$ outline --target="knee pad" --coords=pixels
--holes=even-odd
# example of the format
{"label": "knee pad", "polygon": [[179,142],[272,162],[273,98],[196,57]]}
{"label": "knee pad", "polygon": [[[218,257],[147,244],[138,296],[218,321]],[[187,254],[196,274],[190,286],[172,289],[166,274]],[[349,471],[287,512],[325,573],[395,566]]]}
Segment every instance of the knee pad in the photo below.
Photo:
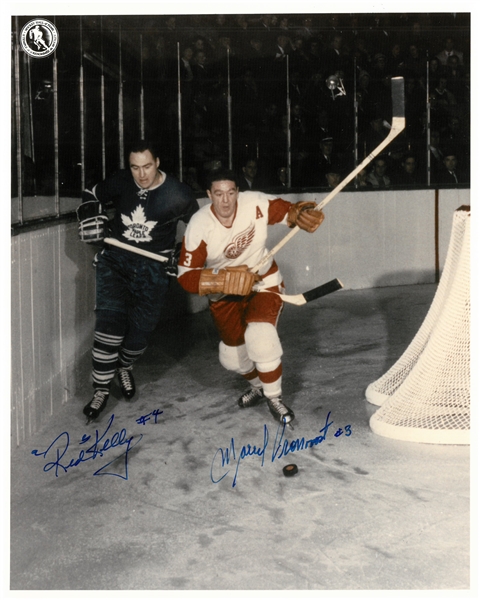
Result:
{"label": "knee pad", "polygon": [[236,372],[240,374],[246,374],[251,372],[254,368],[253,362],[248,356],[246,348],[244,344],[239,346],[228,346],[222,342],[219,343],[219,359],[222,366],[228,370]]}
{"label": "knee pad", "polygon": [[279,364],[279,360],[283,353],[281,343],[276,329],[273,324],[267,323],[254,322],[248,324],[245,334],[245,344],[248,355],[253,362],[259,364]]}

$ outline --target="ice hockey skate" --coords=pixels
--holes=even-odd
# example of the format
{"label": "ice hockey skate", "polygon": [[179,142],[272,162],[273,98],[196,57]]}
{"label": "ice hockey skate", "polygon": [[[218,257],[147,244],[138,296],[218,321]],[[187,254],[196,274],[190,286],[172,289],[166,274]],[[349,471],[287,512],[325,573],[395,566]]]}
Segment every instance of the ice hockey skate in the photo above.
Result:
{"label": "ice hockey skate", "polygon": [[93,420],[95,420],[104,409],[106,405],[109,396],[109,392],[105,390],[96,390],[92,399],[88,404],[84,407],[83,412],[87,417],[87,425]]}
{"label": "ice hockey skate", "polygon": [[121,390],[122,394],[126,400],[132,399],[135,394],[136,389],[135,386],[135,382],[132,374],[131,369],[125,368],[119,368],[117,371],[119,383]]}
{"label": "ice hockey skate", "polygon": [[244,408],[256,406],[263,402],[265,398],[263,391],[261,388],[252,387],[249,391],[245,392],[238,400],[239,407]]}
{"label": "ice hockey skate", "polygon": [[283,403],[281,397],[275,398],[267,398],[267,403],[270,411],[276,420],[286,424],[293,429],[291,422],[294,420],[295,416],[292,410]]}

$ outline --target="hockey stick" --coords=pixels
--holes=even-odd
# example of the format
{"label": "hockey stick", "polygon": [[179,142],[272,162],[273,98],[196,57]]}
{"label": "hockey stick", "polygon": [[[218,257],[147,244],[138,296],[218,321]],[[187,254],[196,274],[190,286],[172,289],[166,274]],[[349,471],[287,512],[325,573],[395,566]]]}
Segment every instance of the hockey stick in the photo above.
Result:
{"label": "hockey stick", "polygon": [[[396,77],[391,79],[392,91],[392,125],[388,136],[346,177],[339,183],[337,187],[324,198],[324,200],[317,205],[314,210],[320,211],[327,204],[377,156],[404,130],[405,126],[404,77]],[[249,271],[256,273],[301,229],[296,225],[261,261]]]}
{"label": "hockey stick", "polygon": [[[303,294],[292,295],[278,294],[284,302],[294,304],[299,306],[342,288],[344,286],[337,280],[333,280],[333,281],[308,291]],[[103,241],[108,244],[112,245],[143,256],[160,262],[166,262],[169,260],[166,257],[138,248],[129,245],[112,238],[105,238]],[[269,290],[258,290],[262,292],[277,293],[275,292],[269,292]]]}
{"label": "hockey stick", "polygon": [[110,238],[106,237],[103,241],[108,244],[118,247],[154,260],[161,262],[168,262],[168,258],[164,256],[147,251],[140,248],[134,247],[119,241],[114,238]]}
{"label": "hockey stick", "polygon": [[288,295],[282,294],[268,290],[257,290],[260,292],[276,293],[283,301],[300,306],[324,296],[334,292],[343,288],[343,284],[337,279],[335,279],[302,294],[292,295]]}

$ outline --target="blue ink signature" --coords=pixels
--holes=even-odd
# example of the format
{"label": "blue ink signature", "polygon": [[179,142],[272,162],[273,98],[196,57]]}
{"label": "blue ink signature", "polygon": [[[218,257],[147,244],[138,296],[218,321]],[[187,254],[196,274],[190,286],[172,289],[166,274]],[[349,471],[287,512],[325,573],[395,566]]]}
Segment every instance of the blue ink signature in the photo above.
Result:
{"label": "blue ink signature", "polygon": [[[228,448],[218,448],[215,453],[212,462],[210,472],[211,482],[218,483],[226,477],[231,469],[229,468],[220,475],[214,475],[219,469],[221,473],[228,466],[235,466],[232,487],[236,486],[239,469],[241,462],[250,456],[257,456],[261,458],[261,466],[264,467],[265,456],[269,441],[269,432],[266,424],[264,425],[263,436],[263,443],[258,446],[249,444],[242,446],[238,456],[235,447],[235,441],[233,437]],[[319,435],[313,438],[305,440],[305,437],[295,439],[289,442],[285,437],[286,424],[279,424],[276,434],[271,455],[271,463],[291,453],[299,452],[318,445],[326,440],[327,434],[333,424],[333,420],[330,421],[331,412],[329,412],[326,419],[325,424],[319,431]],[[337,438],[344,434],[347,438],[352,434],[351,425],[347,425],[343,428],[338,428],[334,435]]]}
{"label": "blue ink signature", "polygon": [[[102,466],[93,473],[94,476],[107,475],[115,476],[128,481],[128,453],[142,440],[143,434],[132,444],[134,436],[127,437],[127,433],[125,428],[113,433],[109,433],[115,417],[112,413],[104,432],[100,435],[97,429],[94,436],[84,434],[78,444],[82,445],[94,441],[89,447],[80,451],[78,455],[70,459],[64,458],[70,445],[70,437],[67,431],[57,436],[45,451],[32,450],[32,455],[52,459],[43,466],[43,472],[54,472],[57,478],[61,472],[65,473],[84,462],[101,458],[110,450],[119,447],[126,447],[123,452]],[[109,466],[123,456],[125,470],[124,475],[106,470]]]}
{"label": "blue ink signature", "polygon": [[145,425],[147,421],[149,421],[152,416],[154,417],[154,421],[156,425],[157,423],[157,419],[159,415],[163,414],[163,411],[158,410],[160,409],[156,409],[150,413],[146,415],[142,415],[141,417],[136,420],[137,424]]}

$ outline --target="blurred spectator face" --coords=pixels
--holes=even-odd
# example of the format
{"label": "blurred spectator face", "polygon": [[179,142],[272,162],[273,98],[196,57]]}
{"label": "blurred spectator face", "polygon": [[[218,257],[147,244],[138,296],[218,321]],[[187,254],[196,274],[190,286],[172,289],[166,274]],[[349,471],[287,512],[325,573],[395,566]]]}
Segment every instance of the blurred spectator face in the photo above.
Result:
{"label": "blurred spectator face", "polygon": [[357,176],[357,181],[360,187],[361,186],[365,186],[367,181],[368,173],[367,169],[363,169]]}
{"label": "blurred spectator face", "polygon": [[392,55],[396,58],[400,55],[401,51],[401,48],[399,44],[394,44],[394,46],[392,48]]}
{"label": "blurred spectator face", "polygon": [[231,38],[227,36],[223,36],[219,38],[219,43],[222,47],[226,48],[230,48],[231,44]]}
{"label": "blurred spectator face", "polygon": [[410,56],[415,59],[418,58],[419,54],[418,53],[418,49],[414,44],[410,45],[409,50]]}
{"label": "blurred spectator face", "polygon": [[257,39],[252,39],[250,42],[251,46],[258,52],[261,52],[263,47],[263,45],[261,41]]}
{"label": "blurred spectator face", "polygon": [[355,48],[361,51],[365,51],[366,49],[365,40],[362,38],[356,38],[355,41]]}
{"label": "blurred spectator face", "polygon": [[303,50],[304,45],[303,38],[299,37],[294,40],[293,45],[295,50]]}
{"label": "blurred spectator face", "polygon": [[292,108],[292,113],[294,117],[301,117],[302,115],[302,109],[301,105],[297,104],[295,104]]}
{"label": "blurred spectator face", "polygon": [[253,180],[257,173],[257,165],[256,161],[252,160],[249,160],[243,168],[243,172],[247,178],[251,181]]}
{"label": "blurred spectator face", "polygon": [[421,24],[417,21],[415,22],[414,22],[412,26],[412,30],[413,34],[418,35],[422,34],[421,33]]}
{"label": "blurred spectator face", "polygon": [[383,54],[379,54],[374,58],[374,62],[376,67],[381,70],[385,68],[386,64],[386,60],[384,55]]}
{"label": "blurred spectator face", "polygon": [[332,47],[336,50],[341,50],[342,44],[342,37],[337,35],[337,36],[334,37],[332,43]]}
{"label": "blurred spectator face", "polygon": [[202,50],[202,52],[205,48],[204,40],[201,38],[197,38],[194,43],[195,50]]}
{"label": "blurred spectator face", "polygon": [[440,135],[438,131],[436,131],[432,130],[430,136],[430,145],[435,148],[438,148],[440,141]]}
{"label": "blurred spectator face", "polygon": [[445,166],[449,171],[453,171],[456,169],[458,161],[455,155],[449,155],[444,157],[443,161],[445,165]]}
{"label": "blurred spectator face", "polygon": [[195,55],[195,60],[197,64],[201,65],[205,65],[206,61],[206,55],[205,53],[201,51],[202,52],[197,52]]}
{"label": "blurred spectator face", "polygon": [[368,87],[369,81],[370,83],[370,78],[367,72],[362,72],[359,77],[359,84],[360,86],[365,88]]}
{"label": "blurred spectator face", "polygon": [[384,176],[387,169],[387,165],[385,161],[382,159],[376,161],[374,167],[374,171],[377,176],[382,177]]}
{"label": "blurred spectator face", "polygon": [[447,87],[447,78],[445,78],[441,77],[443,78],[439,78],[437,89],[441,90],[442,91],[446,89]]}
{"label": "blurred spectator face", "polygon": [[447,65],[453,69],[455,70],[458,66],[458,58],[456,55],[452,55],[447,58]]}
{"label": "blurred spectator face", "polygon": [[328,156],[332,153],[333,147],[333,140],[324,140],[320,142],[320,146],[321,150],[324,155]]}
{"label": "blurred spectator face", "polygon": [[279,25],[282,29],[283,28],[287,29],[289,24],[289,20],[288,17],[283,17],[280,21]]}
{"label": "blurred spectator face", "polygon": [[272,103],[268,105],[265,110],[266,114],[270,117],[274,117],[277,116],[278,112],[278,109],[276,104]]}
{"label": "blurred spectator face", "polygon": [[410,156],[404,160],[402,164],[404,169],[406,173],[412,174],[415,172],[416,168],[416,160],[414,157]]}
{"label": "blurred spectator face", "polygon": [[246,17],[243,15],[238,15],[236,19],[236,22],[239,27],[243,28],[247,28],[248,24]]}
{"label": "blurred spectator face", "polygon": [[332,172],[334,173],[327,173],[326,176],[328,186],[333,189],[334,188],[341,182],[341,175],[338,173]]}
{"label": "blurred spectator face", "polygon": [[454,43],[452,38],[447,38],[445,44],[445,49],[449,52],[453,50],[454,48]]}
{"label": "blurred spectator face", "polygon": [[278,169],[277,173],[279,181],[283,184],[287,184],[288,175],[286,167],[282,167]]}
{"label": "blurred spectator face", "polygon": [[185,48],[182,55],[185,60],[189,61],[192,59],[193,55],[193,51],[191,47],[186,47],[188,48]]}

